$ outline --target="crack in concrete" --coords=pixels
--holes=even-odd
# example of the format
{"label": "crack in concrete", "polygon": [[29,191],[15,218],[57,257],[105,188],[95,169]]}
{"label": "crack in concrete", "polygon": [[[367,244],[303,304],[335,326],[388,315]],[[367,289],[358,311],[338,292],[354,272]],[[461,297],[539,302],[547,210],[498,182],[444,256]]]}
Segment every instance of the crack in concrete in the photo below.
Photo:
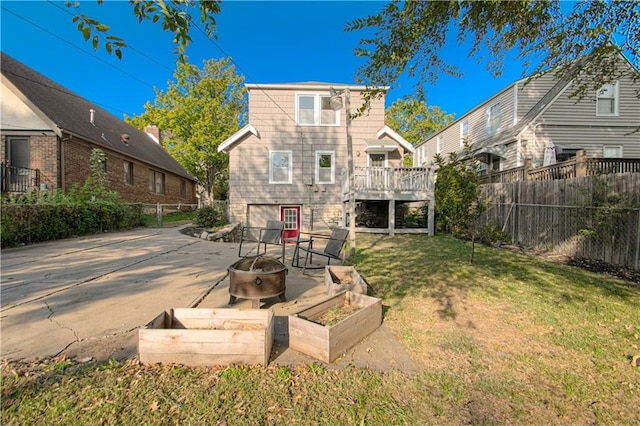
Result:
{"label": "crack in concrete", "polygon": [[202,294],[191,303],[188,307],[189,308],[196,308],[218,285],[226,279],[229,274],[229,270],[221,279],[216,282]]}
{"label": "crack in concrete", "polygon": [[75,337],[75,341],[72,341],[61,350],[53,356],[58,356],[75,343],[80,342],[81,340],[77,332],[73,329],[69,327],[64,325],[56,320],[52,318],[55,313],[47,302],[43,301],[44,304],[50,313],[47,317],[47,319],[61,328],[71,331]]}
{"label": "crack in concrete", "polygon": [[87,279],[83,281],[79,282],[60,288],[56,290],[10,306],[0,308],[0,313],[3,313],[14,308],[28,304],[45,298],[50,296],[91,282],[109,275],[113,273],[118,272],[139,264],[181,249],[199,243],[199,241],[185,244],[173,250],[169,250],[124,266]]}
{"label": "crack in concrete", "polygon": [[[103,244],[99,244],[86,248],[65,251],[49,255],[45,258],[50,259],[54,259],[65,255],[88,251],[94,250],[94,249],[123,243],[152,237],[158,235],[157,231],[156,233],[132,238],[127,240],[120,240],[112,242],[108,242]],[[27,258],[27,260],[21,263],[17,263],[11,266],[19,266],[36,262],[36,260]]]}

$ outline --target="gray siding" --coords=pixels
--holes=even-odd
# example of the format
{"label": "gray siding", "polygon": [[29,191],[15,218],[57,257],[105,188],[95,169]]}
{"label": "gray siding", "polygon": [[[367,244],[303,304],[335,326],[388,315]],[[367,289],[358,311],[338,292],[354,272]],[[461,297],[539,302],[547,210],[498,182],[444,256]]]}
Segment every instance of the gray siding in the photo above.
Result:
{"label": "gray siding", "polygon": [[[340,111],[339,126],[296,126],[296,93],[312,93],[329,94],[328,86],[323,90],[306,90],[266,87],[249,89],[249,121],[258,131],[259,137],[251,135],[234,146],[229,152],[230,163],[229,198],[233,219],[250,222],[251,226],[260,225],[260,215],[279,215],[279,205],[298,205],[302,207],[302,229],[318,228],[317,224],[331,226],[341,219],[342,199],[341,172],[347,168],[347,155],[345,109]],[[367,114],[352,120],[351,126],[354,166],[367,166],[366,140],[377,140],[377,132],[384,127],[384,98],[372,101],[371,108]],[[269,184],[269,153],[273,150],[292,151],[292,184]],[[335,171],[333,184],[318,184],[315,180],[315,159],[317,151],[334,151]],[[402,167],[402,152],[389,152],[387,164],[391,167]],[[351,109],[353,113],[362,103],[361,92],[351,89]]]}

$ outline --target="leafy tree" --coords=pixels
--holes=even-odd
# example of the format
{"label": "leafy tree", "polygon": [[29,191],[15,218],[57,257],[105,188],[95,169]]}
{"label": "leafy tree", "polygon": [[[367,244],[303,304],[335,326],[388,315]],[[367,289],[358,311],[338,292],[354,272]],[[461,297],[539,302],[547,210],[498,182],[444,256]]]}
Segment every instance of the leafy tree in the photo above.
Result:
{"label": "leafy tree", "polygon": [[[180,62],[186,62],[185,51],[192,39],[189,34],[191,29],[195,25],[193,16],[199,11],[200,17],[200,23],[204,24],[204,31],[207,37],[215,38],[216,23],[215,15],[219,13],[221,1],[215,0],[196,1],[192,0],[129,0],[132,10],[139,22],[148,21],[155,23],[159,22],[163,29],[174,34],[173,42]],[[125,40],[110,33],[110,27],[86,15],[81,12],[81,2],[68,1],[64,5],[75,10],[75,14],[71,22],[76,23],[86,42],[90,40],[94,50],[98,50],[101,42],[109,54],[114,53],[120,60],[122,56],[122,49],[127,47]],[[102,5],[104,0],[97,0],[98,4]]]}
{"label": "leafy tree", "polygon": [[[566,3],[564,9],[572,4],[573,8],[568,12],[564,11],[560,1],[476,1],[472,0],[452,1],[394,1],[383,8],[379,14],[356,20],[346,25],[346,31],[373,30],[373,36],[362,40],[355,54],[369,59],[358,71],[357,78],[373,87],[392,85],[405,73],[418,79],[416,86],[419,96],[424,97],[423,86],[436,83],[441,74],[458,76],[462,74],[457,65],[446,62],[441,54],[453,31],[459,44],[472,40],[468,56],[475,57],[479,63],[485,62],[484,51],[487,55],[486,66],[495,76],[501,74],[507,52],[518,51],[517,59],[525,59],[525,69],[535,63],[534,76],[553,68],[558,71],[557,78],[574,79],[574,96],[581,97],[594,90],[625,75],[638,79],[638,72],[612,59],[612,53],[621,51],[638,70],[640,59],[640,2],[595,0]],[[372,88],[367,94],[367,101],[359,111],[364,111],[368,106],[368,100],[380,94]],[[588,57],[588,62],[576,60]]]}
{"label": "leafy tree", "polygon": [[206,193],[213,198],[226,197],[226,176],[228,176],[228,154],[216,152],[218,145],[234,133],[245,119],[246,111],[246,91],[243,86],[244,78],[236,74],[235,68],[227,57],[219,60],[212,59],[203,61],[203,69],[188,63],[178,63],[174,76],[175,81],[169,81],[166,92],[156,89],[155,101],[145,103],[145,112],[132,118],[124,117],[128,122],[141,129],[151,123],[156,124],[163,132],[162,144],[174,158],[204,185]]}
{"label": "leafy tree", "polygon": [[[454,114],[448,114],[440,109],[438,106],[427,106],[424,102],[413,98],[405,97],[407,98],[395,100],[385,112],[385,122],[414,146],[425,140],[435,132],[449,125],[454,119]],[[407,156],[405,159],[405,165],[410,166],[411,157]]]}
{"label": "leafy tree", "polygon": [[477,220],[486,208],[485,204],[481,198],[480,187],[481,182],[478,162],[471,154],[471,148],[469,142],[465,140],[465,153],[461,156],[454,152],[450,153],[448,160],[439,154],[434,157],[438,168],[435,186],[435,213],[440,225],[449,230],[454,236],[471,238],[472,246],[470,262],[473,263]]}

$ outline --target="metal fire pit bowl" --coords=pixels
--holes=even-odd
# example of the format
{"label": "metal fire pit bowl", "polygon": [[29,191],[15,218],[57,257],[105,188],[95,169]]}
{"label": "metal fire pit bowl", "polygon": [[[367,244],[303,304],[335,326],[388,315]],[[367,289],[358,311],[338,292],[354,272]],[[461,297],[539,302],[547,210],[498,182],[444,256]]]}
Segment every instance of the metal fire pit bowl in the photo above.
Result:
{"label": "metal fire pit bowl", "polygon": [[277,259],[264,256],[256,256],[244,258],[236,262],[228,268],[229,274],[229,289],[230,297],[229,304],[234,304],[237,298],[249,299],[253,300],[253,307],[257,308],[259,304],[259,300],[277,296],[284,302],[286,301],[285,293],[286,287],[286,275],[288,271],[285,265]]}

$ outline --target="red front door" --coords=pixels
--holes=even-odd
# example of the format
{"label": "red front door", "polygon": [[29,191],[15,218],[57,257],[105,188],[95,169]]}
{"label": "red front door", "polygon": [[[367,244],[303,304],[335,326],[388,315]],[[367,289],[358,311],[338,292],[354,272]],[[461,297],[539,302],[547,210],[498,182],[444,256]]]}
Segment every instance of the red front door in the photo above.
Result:
{"label": "red front door", "polygon": [[281,219],[285,224],[284,229],[284,233],[283,238],[288,239],[296,239],[300,232],[300,206],[281,206]]}

